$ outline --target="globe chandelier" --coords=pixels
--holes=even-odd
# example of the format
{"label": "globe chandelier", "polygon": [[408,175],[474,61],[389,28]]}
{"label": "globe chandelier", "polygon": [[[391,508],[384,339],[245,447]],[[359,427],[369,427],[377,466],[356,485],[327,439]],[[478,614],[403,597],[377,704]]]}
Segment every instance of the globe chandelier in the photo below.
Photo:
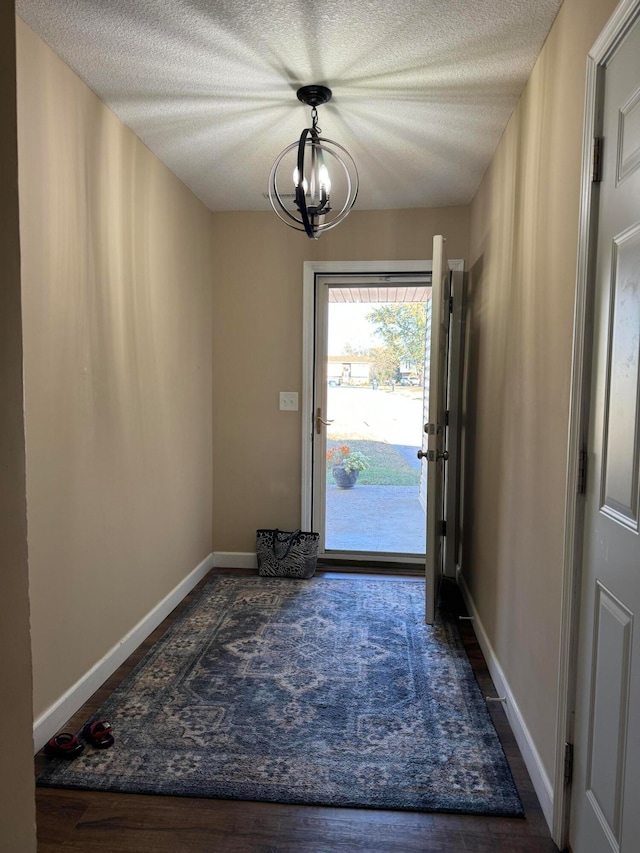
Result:
{"label": "globe chandelier", "polygon": [[318,125],[318,106],[328,103],[332,96],[331,89],[321,85],[307,85],[297,91],[297,99],[311,107],[312,126],[303,130],[299,139],[283,150],[274,162],[270,172],[268,193],[271,206],[280,219],[295,230],[304,231],[310,239],[316,239],[325,231],[329,230],[342,222],[352,209],[357,197],[359,182],[357,169],[351,156],[343,146],[336,142],[322,137],[322,130]]}

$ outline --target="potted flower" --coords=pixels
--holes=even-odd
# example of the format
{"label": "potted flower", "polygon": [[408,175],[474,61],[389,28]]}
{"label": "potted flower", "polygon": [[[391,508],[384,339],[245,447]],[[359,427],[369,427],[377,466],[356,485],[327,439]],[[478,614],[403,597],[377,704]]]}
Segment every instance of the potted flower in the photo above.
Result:
{"label": "potted flower", "polygon": [[359,451],[352,451],[348,445],[331,447],[327,452],[327,464],[331,468],[334,480],[338,488],[345,489],[353,488],[358,478],[360,472],[369,467],[369,459],[365,454]]}

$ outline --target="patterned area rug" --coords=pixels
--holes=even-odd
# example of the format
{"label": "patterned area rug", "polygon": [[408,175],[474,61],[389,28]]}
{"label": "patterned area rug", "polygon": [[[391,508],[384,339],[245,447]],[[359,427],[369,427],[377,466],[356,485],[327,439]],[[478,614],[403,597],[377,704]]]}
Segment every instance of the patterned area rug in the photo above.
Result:
{"label": "patterned area rug", "polygon": [[116,745],[106,750],[87,749],[71,762],[53,758],[38,778],[38,784],[56,787],[322,805],[518,816],[524,814],[510,771],[452,618],[442,611],[434,628],[423,624],[424,585],[413,580],[321,579],[305,580],[220,576],[213,579],[102,707],[98,716],[113,723]]}

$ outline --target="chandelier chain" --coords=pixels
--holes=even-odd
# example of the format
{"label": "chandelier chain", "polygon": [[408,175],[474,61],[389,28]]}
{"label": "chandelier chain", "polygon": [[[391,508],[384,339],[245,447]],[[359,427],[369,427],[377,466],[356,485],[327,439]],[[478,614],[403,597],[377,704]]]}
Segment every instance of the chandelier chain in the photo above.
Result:
{"label": "chandelier chain", "polygon": [[319,134],[323,131],[318,125],[318,114],[317,109],[314,105],[311,110],[312,124],[313,131]]}

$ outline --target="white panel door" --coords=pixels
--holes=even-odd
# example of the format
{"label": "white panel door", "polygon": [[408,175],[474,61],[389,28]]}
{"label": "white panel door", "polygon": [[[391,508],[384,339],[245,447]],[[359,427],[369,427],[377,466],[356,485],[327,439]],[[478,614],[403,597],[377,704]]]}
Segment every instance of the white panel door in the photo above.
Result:
{"label": "white panel door", "polygon": [[604,73],[603,164],[595,270],[594,328],[592,378],[578,660],[574,772],[570,829],[572,853],[632,853],[640,848],[640,625],[634,624],[640,613],[640,48],[640,22],[636,24],[606,64]]}
{"label": "white panel door", "polygon": [[435,236],[433,242],[432,290],[431,307],[432,311],[429,402],[429,422],[424,425],[428,436],[426,539],[426,598],[425,619],[427,624],[433,624],[443,567],[444,480],[445,446],[445,422],[447,390],[450,273],[444,245],[445,237]]}

